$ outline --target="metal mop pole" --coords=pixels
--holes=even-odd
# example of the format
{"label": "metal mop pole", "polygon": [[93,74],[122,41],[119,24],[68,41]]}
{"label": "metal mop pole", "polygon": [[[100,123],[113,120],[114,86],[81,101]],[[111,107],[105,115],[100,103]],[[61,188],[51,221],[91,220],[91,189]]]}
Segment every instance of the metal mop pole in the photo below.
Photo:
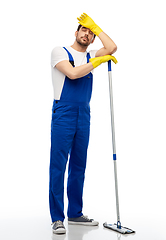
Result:
{"label": "metal mop pole", "polygon": [[119,204],[118,187],[117,171],[116,156],[116,151],[115,134],[114,117],[113,103],[113,99],[112,82],[112,74],[111,63],[111,59],[108,63],[108,69],[109,81],[109,85],[110,101],[110,105],[111,121],[112,137],[112,142],[113,154],[114,166],[114,170],[115,186],[116,202],[117,219],[117,228],[121,229],[120,215],[119,208]]}
{"label": "metal mop pole", "polygon": [[[114,117],[113,104],[113,97],[112,84],[112,80],[111,63],[111,59],[108,63],[108,67],[109,83],[110,101],[110,106],[111,120],[112,138],[113,155],[114,165],[114,170],[115,186],[116,202],[117,220],[117,224],[107,224],[107,222],[106,221],[103,225],[104,227],[120,233],[125,234],[135,233],[136,232],[131,229],[121,226],[119,209],[119,205],[118,188],[117,172],[116,157],[116,152],[115,135]],[[118,63],[117,62],[116,58],[112,56],[112,61],[113,59],[114,63]]]}

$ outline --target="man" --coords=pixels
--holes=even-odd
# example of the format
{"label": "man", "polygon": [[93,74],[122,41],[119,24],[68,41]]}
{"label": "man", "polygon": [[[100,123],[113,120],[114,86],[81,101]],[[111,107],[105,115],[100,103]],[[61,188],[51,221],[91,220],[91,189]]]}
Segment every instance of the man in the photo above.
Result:
{"label": "man", "polygon": [[[117,47],[110,37],[98,26],[95,23],[87,14],[82,14],[80,18],[78,18],[80,24],[75,34],[76,39],[73,45],[65,48],[61,47],[57,47],[53,49],[51,57],[52,74],[52,78],[54,90],[54,99],[52,111],[51,138],[50,171],[50,187],[49,191],[50,211],[53,224],[53,233],[66,233],[63,223],[65,217],[64,214],[64,176],[67,162],[69,157],[67,192],[68,200],[68,224],[77,224],[95,226],[99,223],[83,215],[82,211],[83,203],[82,198],[87,155],[87,150],[89,141],[90,119],[90,110],[89,103],[91,98],[93,74],[92,73],[93,69],[101,64],[101,63],[109,61],[111,58],[116,64],[116,59],[111,55],[116,51]],[[89,45],[94,42],[96,34],[103,44],[103,48],[97,51],[90,51],[89,53],[86,51]]]}

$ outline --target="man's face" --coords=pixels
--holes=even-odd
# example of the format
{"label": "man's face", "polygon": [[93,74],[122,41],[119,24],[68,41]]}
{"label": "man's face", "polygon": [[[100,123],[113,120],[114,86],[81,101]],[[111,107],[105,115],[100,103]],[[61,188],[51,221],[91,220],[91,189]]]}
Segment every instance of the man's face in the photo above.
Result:
{"label": "man's face", "polygon": [[78,43],[83,46],[89,46],[91,42],[92,43],[94,40],[94,33],[89,29],[82,26],[81,27],[79,30],[79,31],[76,32],[76,39],[77,43]]}

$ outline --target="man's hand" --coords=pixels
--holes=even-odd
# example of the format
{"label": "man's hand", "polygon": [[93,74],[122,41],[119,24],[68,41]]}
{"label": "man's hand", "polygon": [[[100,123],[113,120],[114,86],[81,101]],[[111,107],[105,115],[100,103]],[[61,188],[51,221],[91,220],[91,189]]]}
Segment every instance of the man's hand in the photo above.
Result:
{"label": "man's hand", "polygon": [[90,29],[94,34],[98,36],[101,32],[103,32],[101,28],[96,24],[95,23],[86,13],[84,13],[78,18],[77,19],[79,20],[79,24],[80,24],[85,27]]}
{"label": "man's hand", "polygon": [[89,60],[92,64],[94,69],[95,68],[97,67],[102,63],[109,62],[107,61],[111,60],[116,64],[118,61],[117,60],[114,56],[108,55],[104,55],[106,56],[92,58]]}

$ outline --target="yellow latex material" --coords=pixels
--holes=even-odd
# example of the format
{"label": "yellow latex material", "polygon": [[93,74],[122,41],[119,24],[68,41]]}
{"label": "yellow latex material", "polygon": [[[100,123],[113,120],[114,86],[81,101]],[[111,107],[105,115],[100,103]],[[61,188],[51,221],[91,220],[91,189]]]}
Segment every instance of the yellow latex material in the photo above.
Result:
{"label": "yellow latex material", "polygon": [[78,18],[77,19],[79,20],[79,24],[80,24],[85,27],[90,29],[94,34],[98,36],[102,31],[103,33],[103,31],[90,17],[85,13],[84,13]]}
{"label": "yellow latex material", "polygon": [[92,64],[95,69],[97,67],[101,64],[107,62],[110,60],[111,60],[116,64],[118,62],[116,58],[114,56],[110,55],[106,55],[101,57],[90,58],[90,60],[89,60]]}

